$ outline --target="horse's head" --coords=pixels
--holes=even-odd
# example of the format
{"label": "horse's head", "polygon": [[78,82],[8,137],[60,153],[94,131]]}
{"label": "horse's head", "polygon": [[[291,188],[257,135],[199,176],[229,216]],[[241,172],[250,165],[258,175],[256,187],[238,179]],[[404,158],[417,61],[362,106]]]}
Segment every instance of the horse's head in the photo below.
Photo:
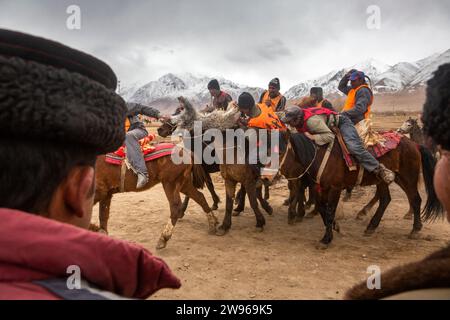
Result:
{"label": "horse's head", "polygon": [[409,134],[414,127],[418,126],[418,120],[410,117],[410,118],[405,121],[397,131],[398,132],[404,134]]}
{"label": "horse's head", "polygon": [[171,119],[170,119],[162,122],[162,125],[157,129],[158,135],[164,138],[169,136],[176,130],[177,126],[177,125],[173,123]]}

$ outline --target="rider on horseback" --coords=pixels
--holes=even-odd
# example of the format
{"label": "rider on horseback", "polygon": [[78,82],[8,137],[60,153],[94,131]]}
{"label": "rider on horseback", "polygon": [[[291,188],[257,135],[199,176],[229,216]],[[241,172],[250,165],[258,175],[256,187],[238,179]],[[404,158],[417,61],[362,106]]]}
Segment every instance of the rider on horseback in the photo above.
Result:
{"label": "rider on horseback", "polygon": [[127,160],[138,177],[136,189],[139,189],[145,186],[148,181],[148,173],[143,154],[140,147],[139,140],[148,136],[148,132],[145,127],[144,123],[139,118],[139,114],[158,119],[160,118],[160,112],[153,108],[137,103],[127,103],[128,111],[125,126],[126,136],[125,143]]}
{"label": "rider on horseback", "polygon": [[317,144],[322,145],[328,144],[334,141],[335,137],[334,132],[329,128],[334,126],[339,128],[349,151],[360,163],[367,171],[374,173],[389,185],[394,180],[395,176],[393,172],[380,163],[365,149],[361,140],[351,120],[343,113],[339,114],[331,110],[324,108],[318,108],[302,109],[296,106],[289,106],[286,110],[285,116],[282,119],[282,121],[296,128],[299,132],[303,133]]}

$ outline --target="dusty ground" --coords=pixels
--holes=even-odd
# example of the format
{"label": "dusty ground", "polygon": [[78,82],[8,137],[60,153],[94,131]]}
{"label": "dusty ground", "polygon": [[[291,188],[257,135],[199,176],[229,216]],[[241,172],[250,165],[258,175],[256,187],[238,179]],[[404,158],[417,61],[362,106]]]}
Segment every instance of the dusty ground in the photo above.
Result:
{"label": "dusty ground", "polygon": [[[340,222],[342,234],[335,234],[334,244],[326,251],[317,250],[315,246],[325,230],[319,216],[292,226],[287,225],[287,208],[281,205],[288,193],[285,183],[281,182],[272,189],[270,202],[274,209],[274,216],[266,216],[267,225],[263,233],[255,233],[255,217],[249,206],[240,217],[234,217],[231,231],[222,237],[208,235],[206,218],[197,204],[191,203],[185,218],[178,223],[173,236],[166,249],[156,251],[155,246],[169,215],[168,205],[160,185],[146,192],[120,194],[113,197],[110,222],[110,236],[139,243],[166,261],[183,282],[182,288],[178,290],[163,290],[152,297],[158,299],[341,299],[348,288],[358,282],[366,279],[368,266],[377,265],[383,270],[405,263],[420,259],[432,252],[449,244],[450,238],[450,225],[443,221],[424,225],[421,240],[410,240],[407,236],[412,228],[412,221],[402,219],[408,208],[406,197],[396,185],[391,187],[392,201],[376,233],[371,237],[364,237],[363,232],[369,221],[369,217],[362,221],[354,220],[355,214],[373,196],[373,188],[360,189],[351,201],[343,204],[344,217]],[[376,123],[386,128],[396,127],[405,119],[393,116],[375,118]],[[223,183],[215,183],[221,199],[225,198]],[[223,218],[224,206],[222,202],[218,211],[219,220]],[[214,179],[219,181],[220,177],[216,175]],[[206,195],[211,204],[210,196]],[[97,205],[94,212],[98,211]]]}

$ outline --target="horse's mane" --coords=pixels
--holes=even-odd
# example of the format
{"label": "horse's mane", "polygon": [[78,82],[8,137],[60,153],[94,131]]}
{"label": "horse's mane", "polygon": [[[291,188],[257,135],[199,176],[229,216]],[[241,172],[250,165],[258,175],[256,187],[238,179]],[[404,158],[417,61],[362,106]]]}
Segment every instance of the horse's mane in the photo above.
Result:
{"label": "horse's mane", "polygon": [[192,130],[194,127],[194,121],[201,121],[203,130],[213,129],[218,129],[222,131],[228,129],[234,128],[236,126],[236,122],[240,114],[239,110],[234,102],[230,102],[226,111],[220,110],[215,110],[211,113],[203,114],[199,113],[186,98],[182,97],[177,98],[184,107],[184,111],[180,115],[173,118],[173,122],[177,124],[178,128],[183,129]]}
{"label": "horse's mane", "polygon": [[310,164],[314,159],[316,151],[316,147],[314,143],[303,134],[301,133],[291,133],[290,138],[291,143],[293,147],[295,153],[297,157],[300,162],[305,168],[310,165]]}

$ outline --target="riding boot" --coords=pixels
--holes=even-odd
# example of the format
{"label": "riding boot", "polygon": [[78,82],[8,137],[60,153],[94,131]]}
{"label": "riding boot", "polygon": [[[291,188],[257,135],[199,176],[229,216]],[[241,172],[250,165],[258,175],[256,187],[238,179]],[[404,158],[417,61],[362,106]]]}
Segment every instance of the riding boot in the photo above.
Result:
{"label": "riding boot", "polygon": [[381,179],[386,183],[388,184],[392,183],[395,179],[395,173],[387,168],[382,164],[380,162],[380,164],[374,171],[375,175]]}
{"label": "riding boot", "polygon": [[149,180],[148,175],[140,173],[137,174],[138,179],[137,180],[137,184],[136,188],[139,189],[143,188],[147,184]]}

